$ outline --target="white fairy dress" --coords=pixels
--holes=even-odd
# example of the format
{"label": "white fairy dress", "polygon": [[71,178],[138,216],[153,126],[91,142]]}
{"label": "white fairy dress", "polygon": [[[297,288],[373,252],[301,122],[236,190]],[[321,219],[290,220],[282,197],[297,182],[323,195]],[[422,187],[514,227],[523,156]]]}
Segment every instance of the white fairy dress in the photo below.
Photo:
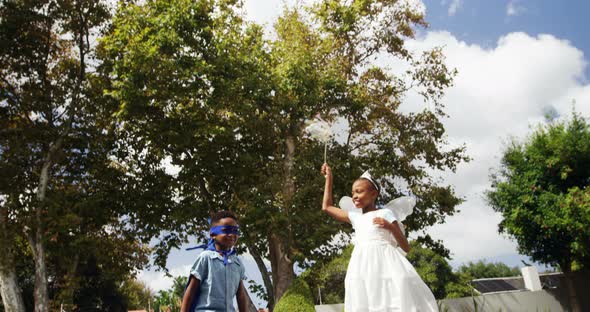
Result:
{"label": "white fairy dress", "polygon": [[353,242],[355,246],[349,263],[345,280],[345,312],[391,312],[395,311],[412,312],[438,311],[437,303],[430,289],[422,280],[400,248],[391,232],[374,224],[373,219],[378,216],[390,222],[400,219],[389,209],[380,209],[362,214],[358,208],[357,212],[349,210],[349,218],[353,226],[355,233]]}

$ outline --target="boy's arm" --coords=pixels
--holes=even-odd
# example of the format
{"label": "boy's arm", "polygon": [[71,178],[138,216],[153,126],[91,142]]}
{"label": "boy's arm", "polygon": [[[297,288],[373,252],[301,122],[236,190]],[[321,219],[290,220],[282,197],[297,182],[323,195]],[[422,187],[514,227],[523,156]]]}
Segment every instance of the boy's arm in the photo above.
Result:
{"label": "boy's arm", "polygon": [[200,286],[200,282],[198,279],[191,275],[189,284],[186,289],[183,298],[180,311],[183,312],[189,312],[192,304],[196,296],[195,296],[198,292]]}
{"label": "boy's arm", "polygon": [[238,306],[238,311],[241,312],[247,312],[248,310],[248,304],[249,302],[245,287],[244,288],[243,281],[241,280],[236,294],[236,298]]}

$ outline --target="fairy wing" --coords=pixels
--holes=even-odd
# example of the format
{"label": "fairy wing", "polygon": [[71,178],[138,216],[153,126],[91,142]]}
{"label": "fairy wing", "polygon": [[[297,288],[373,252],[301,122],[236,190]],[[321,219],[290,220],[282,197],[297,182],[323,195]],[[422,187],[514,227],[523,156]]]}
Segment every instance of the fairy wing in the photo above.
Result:
{"label": "fairy wing", "polygon": [[[395,217],[399,221],[398,223],[405,236],[405,228],[402,222],[412,213],[415,206],[416,202],[415,198],[407,196],[403,196],[395,199],[386,204],[383,208],[392,211]],[[406,256],[408,254],[404,250],[399,247],[396,247],[402,255]]]}
{"label": "fairy wing", "polygon": [[351,197],[345,196],[344,196],[340,199],[339,204],[340,209],[347,211],[349,214],[352,213],[357,213],[358,211],[359,210],[355,207]]}
{"label": "fairy wing", "polygon": [[415,206],[416,202],[415,198],[408,196],[404,196],[395,199],[386,204],[383,208],[392,211],[394,215],[399,222],[403,221],[412,213]]}
{"label": "fairy wing", "polygon": [[362,210],[358,208],[356,208],[351,197],[345,196],[344,196],[339,200],[339,205],[340,209],[347,211],[350,222],[353,226],[354,228],[354,223],[357,217],[358,217],[362,214]]}

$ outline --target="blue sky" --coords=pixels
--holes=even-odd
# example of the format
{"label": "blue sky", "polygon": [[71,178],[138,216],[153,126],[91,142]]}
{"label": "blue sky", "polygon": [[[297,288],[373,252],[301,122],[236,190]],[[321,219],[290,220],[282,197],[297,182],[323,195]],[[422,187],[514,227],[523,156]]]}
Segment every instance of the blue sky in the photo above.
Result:
{"label": "blue sky", "polygon": [[[588,62],[590,53],[590,38],[587,34],[588,23],[584,21],[590,9],[590,1],[565,1],[463,0],[423,0],[430,27],[420,32],[416,39],[407,41],[407,48],[418,52],[441,45],[447,58],[447,65],[456,68],[459,73],[452,88],[447,90],[444,102],[449,117],[444,121],[450,145],[465,145],[472,162],[458,166],[456,172],[437,173],[446,183],[452,185],[465,202],[459,206],[460,212],[447,219],[445,223],[424,230],[435,239],[441,239],[452,254],[451,265],[456,267],[469,261],[485,260],[492,262],[500,261],[512,266],[520,266],[526,257],[519,254],[515,242],[497,231],[501,216],[490,208],[482,197],[489,188],[489,172],[498,167],[503,147],[512,139],[524,139],[534,126],[544,122],[544,113],[547,108],[555,109],[563,119],[567,117],[575,100],[576,110],[586,117],[590,117],[590,91]],[[244,0],[244,8],[248,18],[267,25],[268,31],[285,3],[308,2],[300,0]],[[174,251],[170,257],[168,267],[174,275],[187,274],[197,252]],[[144,271],[139,276],[154,290],[167,289],[172,281],[158,272]],[[416,96],[409,94],[400,108],[407,111],[424,109],[422,101]],[[260,281],[259,273],[251,257],[243,254],[249,278]],[[398,68],[398,60],[385,58],[378,61],[392,68]]]}
{"label": "blue sky", "polygon": [[[536,36],[540,34],[550,34],[556,37],[569,40],[574,46],[583,51],[587,58],[590,53],[590,38],[587,32],[590,25],[587,18],[590,11],[590,1],[584,0],[559,1],[551,0],[508,1],[504,0],[426,0],[423,2],[427,9],[426,19],[430,25],[430,30],[443,30],[448,31],[460,39],[470,43],[488,47],[493,46],[499,37],[512,32],[524,32],[532,36]],[[586,68],[586,76],[590,73]]]}

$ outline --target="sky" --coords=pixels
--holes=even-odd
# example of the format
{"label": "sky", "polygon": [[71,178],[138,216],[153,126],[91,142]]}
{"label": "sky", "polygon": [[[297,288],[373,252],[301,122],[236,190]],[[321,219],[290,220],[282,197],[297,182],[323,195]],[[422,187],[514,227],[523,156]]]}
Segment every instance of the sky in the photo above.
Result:
{"label": "sky", "polygon": [[[527,257],[519,255],[515,241],[498,233],[498,224],[502,218],[484,201],[484,192],[490,188],[489,175],[499,164],[504,146],[513,139],[523,140],[537,124],[544,123],[544,113],[551,109],[557,111],[561,118],[568,119],[575,101],[575,109],[585,117],[590,117],[590,91],[588,59],[590,52],[590,37],[585,34],[588,27],[585,17],[590,10],[590,1],[584,0],[561,1],[539,0],[532,1],[499,0],[423,0],[429,28],[420,30],[418,36],[405,44],[413,51],[421,51],[442,45],[447,65],[458,70],[453,87],[448,89],[443,102],[449,115],[444,121],[449,143],[454,146],[465,145],[472,161],[460,165],[455,173],[445,172],[440,175],[466,201],[458,207],[460,212],[446,219],[446,223],[424,229],[435,239],[440,239],[451,252],[453,268],[470,261],[503,262],[511,266],[522,266],[521,260],[530,261]],[[270,28],[285,4],[294,4],[296,0],[245,0],[244,7],[248,18]],[[174,251],[170,256],[168,266],[173,275],[187,275],[195,255],[182,251]],[[167,289],[173,283],[160,272],[144,271],[138,276],[154,290]],[[414,96],[407,96],[401,108],[408,111],[422,109],[422,101]],[[260,281],[260,275],[251,257],[244,255],[248,278]],[[395,68],[396,59],[379,59],[385,64]]]}

